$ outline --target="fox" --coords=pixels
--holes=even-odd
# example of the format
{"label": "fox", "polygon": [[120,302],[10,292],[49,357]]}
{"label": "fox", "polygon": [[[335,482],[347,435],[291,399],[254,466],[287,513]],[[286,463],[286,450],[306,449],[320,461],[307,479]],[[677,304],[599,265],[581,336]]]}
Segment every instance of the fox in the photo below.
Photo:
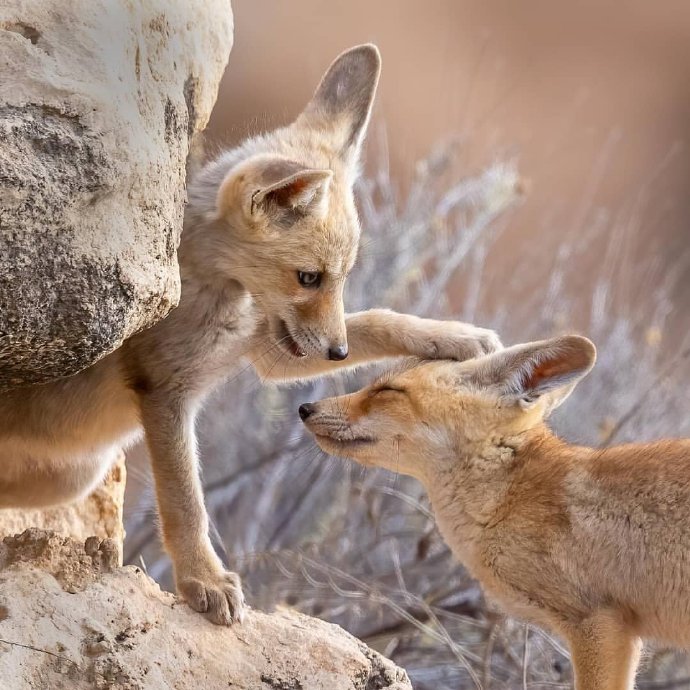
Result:
{"label": "fox", "polygon": [[569,644],[577,690],[631,690],[645,639],[686,649],[690,642],[690,439],[594,448],[569,444],[550,431],[546,420],[595,364],[596,349],[590,340],[574,334],[514,346],[464,362],[408,360],[357,392],[299,406],[299,415],[320,448],[328,454],[415,477],[426,489],[439,531],[455,556],[508,614],[554,632]]}
{"label": "fox", "polygon": [[193,608],[221,626],[242,620],[246,607],[239,576],[227,570],[212,546],[199,471],[195,419],[208,394],[249,362],[263,381],[288,382],[318,377],[379,360],[409,356],[461,360],[496,350],[502,345],[494,331],[459,322],[426,319],[382,309],[345,314],[343,285],[355,261],[361,233],[352,189],[360,168],[360,155],[379,79],[381,60],[378,48],[368,43],[345,51],[330,65],[305,109],[288,126],[252,137],[203,166],[188,184],[188,200],[178,254],[181,282],[180,304],[162,321],[126,340],[118,349],[76,375],[39,386],[18,389],[0,395],[0,508],[42,507],[69,502],[87,494],[102,480],[118,453],[144,436],[149,450],[164,546],[172,562],[177,593]]}

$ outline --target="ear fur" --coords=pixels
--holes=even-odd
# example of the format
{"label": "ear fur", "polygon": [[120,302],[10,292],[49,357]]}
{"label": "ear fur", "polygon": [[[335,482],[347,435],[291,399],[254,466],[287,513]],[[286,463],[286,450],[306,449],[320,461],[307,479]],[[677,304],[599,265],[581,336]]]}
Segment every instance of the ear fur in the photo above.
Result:
{"label": "ear fur", "polygon": [[275,156],[258,156],[247,161],[230,172],[219,188],[217,203],[217,212],[219,217],[226,217],[238,206],[242,208],[246,216],[257,219],[263,215],[288,221],[296,214],[311,212],[322,215],[327,211],[329,185],[333,175],[331,170],[311,169],[293,161]]}
{"label": "ear fur", "polygon": [[582,336],[568,335],[547,340],[515,346],[485,357],[479,367],[476,377],[480,385],[498,386],[504,398],[513,401],[525,409],[531,407],[540,400],[545,400],[545,415],[558,406],[568,397],[577,383],[593,368],[596,358],[596,350],[592,342]]}
{"label": "ear fur", "polygon": [[381,69],[381,58],[377,47],[371,44],[364,44],[345,51],[335,59],[323,77],[314,95],[297,122],[311,128],[320,129],[328,138],[335,153],[349,162],[357,159],[363,138],[369,121]]}
{"label": "ear fur", "polygon": [[332,172],[328,170],[309,169],[305,168],[256,191],[252,193],[250,201],[250,214],[254,215],[261,209],[269,213],[272,207],[276,210],[300,210],[304,212],[311,206],[325,201],[328,185],[332,177]]}

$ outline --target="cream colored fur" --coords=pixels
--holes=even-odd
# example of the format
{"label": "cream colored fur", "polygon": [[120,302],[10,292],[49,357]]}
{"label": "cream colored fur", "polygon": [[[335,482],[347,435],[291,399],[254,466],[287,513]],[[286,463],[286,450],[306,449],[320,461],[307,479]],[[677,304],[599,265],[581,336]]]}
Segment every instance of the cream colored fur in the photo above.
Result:
{"label": "cream colored fur", "polygon": [[585,338],[570,336],[516,347],[463,363],[416,363],[356,393],[303,406],[300,413],[321,447],[331,453],[414,476],[426,486],[442,535],[456,555],[508,613],[559,633],[569,642],[578,690],[627,690],[633,687],[643,639],[690,648],[690,439],[626,445],[602,450],[570,445],[555,437],[544,424],[544,417],[564,399],[595,362],[595,347]]}
{"label": "cream colored fur", "polygon": [[[180,304],[164,321],[130,339],[121,349],[74,377],[0,396],[0,507],[37,507],[69,501],[85,494],[102,479],[119,447],[133,443],[144,431],[151,457],[164,542],[173,562],[178,590],[195,610],[206,612],[215,623],[227,624],[242,617],[243,599],[238,576],[225,571],[210,542],[202,489],[198,477],[195,417],[206,395],[248,360],[265,379],[290,380],[319,376],[377,359],[407,355],[463,359],[495,349],[500,344],[492,332],[459,323],[424,320],[383,310],[345,314],[342,295],[344,282],[355,261],[360,232],[351,189],[379,75],[380,59],[375,46],[359,46],[341,55],[329,68],[314,96],[298,119],[287,127],[251,139],[205,166],[189,185],[189,201],[179,253],[182,287]],[[318,285],[303,286],[297,274],[318,274]]]}

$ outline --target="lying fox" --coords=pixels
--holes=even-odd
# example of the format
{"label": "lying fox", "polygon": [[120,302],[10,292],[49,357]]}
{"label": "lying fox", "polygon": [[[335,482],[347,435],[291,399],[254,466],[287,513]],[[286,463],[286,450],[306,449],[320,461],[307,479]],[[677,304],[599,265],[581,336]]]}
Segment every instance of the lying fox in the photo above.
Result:
{"label": "lying fox", "polygon": [[70,501],[90,491],[104,476],[119,449],[137,439],[143,429],[150,452],[164,541],[173,562],[178,593],[215,623],[228,624],[243,617],[243,597],[238,577],[224,569],[208,538],[208,520],[197,468],[195,417],[205,397],[248,359],[263,378],[283,380],[305,379],[374,360],[405,355],[462,359],[495,350],[500,344],[493,332],[460,323],[424,320],[383,310],[344,314],[343,286],[355,260],[360,232],[351,190],[379,76],[380,60],[377,48],[365,44],[343,53],[328,69],[309,104],[292,125],[249,140],[207,165],[191,183],[179,255],[182,287],[180,305],[162,322],[128,340],[122,348],[78,375],[43,386],[16,391],[0,397],[0,508],[42,506]]}
{"label": "lying fox", "polygon": [[416,363],[353,394],[300,406],[299,414],[324,451],[413,476],[426,486],[442,535],[458,558],[510,614],[553,630],[569,642],[578,690],[622,690],[633,687],[643,637],[682,647],[690,645],[690,440],[627,445],[601,450],[569,445],[553,435],[543,421],[595,364],[595,348],[589,340],[575,335],[512,347],[471,361]]}

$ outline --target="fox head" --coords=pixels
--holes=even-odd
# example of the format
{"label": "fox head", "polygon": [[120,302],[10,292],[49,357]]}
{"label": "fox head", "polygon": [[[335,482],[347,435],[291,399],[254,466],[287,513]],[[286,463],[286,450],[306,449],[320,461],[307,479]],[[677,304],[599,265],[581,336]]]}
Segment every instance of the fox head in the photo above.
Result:
{"label": "fox head", "polygon": [[362,45],[342,53],[326,72],[309,104],[290,126],[250,140],[237,149],[228,152],[201,174],[201,180],[216,180],[215,207],[211,215],[215,228],[215,254],[208,262],[242,284],[253,297],[267,320],[271,339],[287,356],[344,359],[348,353],[343,300],[343,284],[355,261],[361,232],[351,189],[358,172],[360,150],[370,116],[380,71],[380,54],[374,45]]}
{"label": "fox head", "polygon": [[353,459],[365,465],[375,465],[423,479],[439,467],[457,463],[458,458],[485,454],[489,446],[495,446],[540,426],[549,413],[564,401],[578,382],[594,365],[597,351],[588,339],[578,336],[564,336],[548,340],[514,346],[486,356],[458,363],[446,361],[416,362],[397,372],[388,374],[358,392],[300,406],[300,416],[322,449],[331,454]]}

